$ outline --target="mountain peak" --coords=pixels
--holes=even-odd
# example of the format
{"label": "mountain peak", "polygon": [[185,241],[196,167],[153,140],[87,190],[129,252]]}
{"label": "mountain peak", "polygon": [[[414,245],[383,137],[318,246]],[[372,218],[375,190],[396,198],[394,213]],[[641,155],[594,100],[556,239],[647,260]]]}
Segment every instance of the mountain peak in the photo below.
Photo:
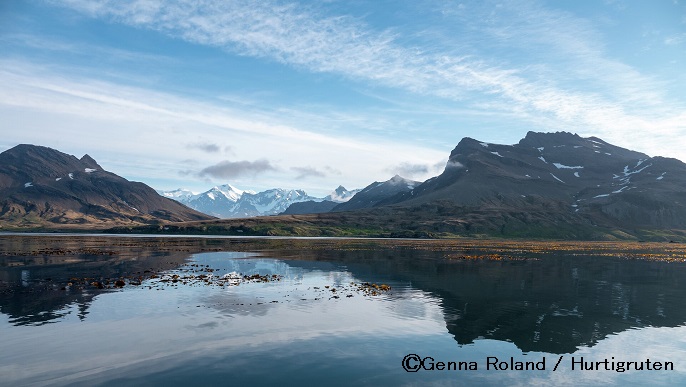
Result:
{"label": "mountain peak", "polygon": [[575,144],[584,140],[577,134],[563,131],[557,132],[538,132],[528,131],[525,138],[519,141],[519,145],[536,147],[545,146],[551,146],[563,144]]}
{"label": "mountain peak", "polygon": [[72,156],[71,156],[51,148],[43,146],[28,144],[20,144],[3,152],[2,151],[3,156],[8,157],[25,157],[29,156],[34,157],[41,157],[45,158],[58,156],[59,157],[71,157],[75,160],[79,160]]}
{"label": "mountain peak", "polygon": [[323,199],[325,201],[331,201],[337,203],[341,203],[346,202],[352,198],[356,193],[360,191],[360,189],[356,189],[351,191],[347,190],[344,186],[340,185],[337,188]]}
{"label": "mountain peak", "polygon": [[0,222],[16,222],[17,214],[22,215],[17,219],[33,226],[48,224],[121,224],[158,222],[162,220],[176,221],[209,219],[209,217],[170,200],[161,197],[150,187],[142,183],[131,182],[112,173],[91,173],[104,170],[90,156],[84,155],[81,159],[48,147],[25,144],[21,144],[0,154],[0,189],[3,195],[0,213]]}
{"label": "mountain peak", "polygon": [[352,198],[345,202],[340,204],[334,208],[334,211],[345,211],[371,207],[398,194],[411,191],[419,182],[406,179],[396,174],[389,180],[382,182],[375,182],[356,193]]}
{"label": "mountain peak", "polygon": [[397,174],[392,177],[392,178],[385,182],[383,183],[389,183],[395,185],[402,184],[413,185],[418,182],[406,179],[401,176]]}
{"label": "mountain peak", "polygon": [[85,154],[80,160],[84,165],[90,168],[99,169],[97,170],[102,170],[102,168],[92,157],[87,154]]}

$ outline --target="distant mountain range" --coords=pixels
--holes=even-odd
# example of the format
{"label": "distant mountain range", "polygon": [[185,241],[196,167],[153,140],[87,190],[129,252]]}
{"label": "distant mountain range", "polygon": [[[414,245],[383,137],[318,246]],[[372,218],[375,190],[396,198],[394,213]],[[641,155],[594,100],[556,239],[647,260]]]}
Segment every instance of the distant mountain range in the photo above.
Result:
{"label": "distant mountain range", "polygon": [[143,183],[132,182],[105,170],[90,156],[85,155],[80,159],[47,147],[22,144],[0,153],[0,224],[39,227],[52,224],[67,225],[104,225],[127,224],[133,225],[167,221],[207,220],[211,217],[191,209],[175,201],[161,197],[151,188]]}
{"label": "distant mountain range", "polygon": [[[308,195],[305,191],[299,190],[275,188],[260,192],[248,191],[241,190],[229,184],[219,186],[216,186],[206,192],[195,194],[189,190],[181,189],[170,191],[157,191],[161,195],[176,200],[200,212],[220,218],[238,218],[273,215],[284,213],[293,205],[316,206],[332,204],[331,208],[352,198],[359,190],[349,191],[341,186],[322,199]],[[306,207],[305,213],[325,212],[312,208]]]}
{"label": "distant mountain range", "polygon": [[[258,193],[241,190],[227,184],[197,195],[184,189],[158,193],[141,183],[130,182],[105,170],[87,155],[80,159],[45,147],[21,145],[0,154],[0,224],[29,225],[47,222],[56,225],[89,225],[114,222],[118,224],[154,224],[148,227],[112,229],[118,232],[238,233],[248,235],[367,236],[424,237],[485,236],[576,239],[617,239],[686,240],[686,164],[676,159],[650,156],[610,144],[596,137],[585,138],[567,132],[549,133],[530,132],[515,145],[485,143],[471,138],[463,138],[453,150],[442,174],[420,183],[395,176],[385,182],[375,182],[361,190],[349,191],[341,186],[324,198],[311,197],[301,190],[273,189]],[[213,220],[197,211],[223,218],[242,218]],[[159,222],[177,222],[160,227]]]}
{"label": "distant mountain range", "polygon": [[[547,133],[530,132],[514,146],[488,143],[464,137],[453,150],[442,174],[421,183],[408,181],[397,176],[385,182],[376,182],[363,189],[346,202],[325,208],[321,205],[286,212],[287,216],[260,218],[240,223],[240,233],[259,235],[348,235],[420,237],[487,236],[577,239],[617,239],[686,240],[686,164],[676,159],[648,155],[610,144],[597,137],[584,138],[567,132]],[[204,226],[230,233],[236,230],[237,224],[230,221],[203,222]],[[178,232],[187,232],[195,226],[178,225]],[[316,216],[302,213],[317,212]]]}

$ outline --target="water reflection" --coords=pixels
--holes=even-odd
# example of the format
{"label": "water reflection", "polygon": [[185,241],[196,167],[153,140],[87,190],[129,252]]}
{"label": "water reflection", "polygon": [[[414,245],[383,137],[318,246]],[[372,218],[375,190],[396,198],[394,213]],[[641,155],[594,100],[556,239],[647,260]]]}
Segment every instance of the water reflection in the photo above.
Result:
{"label": "water reflection", "polygon": [[[629,361],[664,356],[681,366],[686,356],[685,328],[686,265],[594,255],[522,251],[511,260],[446,259],[451,255],[441,248],[417,249],[413,246],[342,244],[291,248],[259,242],[259,248],[241,245],[242,251],[215,252],[236,247],[230,242],[200,241],[188,242],[117,238],[82,239],[72,246],[72,253],[60,255],[37,242],[7,248],[0,237],[0,280],[0,332],[11,351],[0,355],[0,375],[13,383],[162,384],[235,382],[256,384],[294,383],[361,384],[454,383],[458,380],[478,384],[595,383],[685,381],[684,372],[655,376],[590,373],[579,376],[565,369],[553,374],[487,374],[482,370],[465,376],[439,373],[408,376],[400,367],[400,359],[411,351],[442,358],[482,361],[487,356],[549,356],[572,353],[599,360],[613,356],[634,356]],[[281,276],[281,281],[224,286],[159,282],[159,278],[146,280],[140,285],[108,290],[91,287],[60,289],[72,277],[115,278],[148,270],[158,273],[181,273],[190,263],[212,268],[214,276],[237,273]],[[388,283],[393,291],[372,297],[355,291],[353,283]],[[485,254],[489,251],[469,250],[469,254]]]}
{"label": "water reflection", "polygon": [[[53,322],[71,313],[76,313],[80,319],[86,318],[90,304],[95,296],[107,291],[88,286],[90,282],[123,277],[150,270],[171,269],[183,263],[190,257],[190,253],[162,253],[151,250],[142,250],[134,257],[115,255],[106,255],[76,254],[67,256],[13,257],[0,257],[0,312],[10,316],[10,322],[17,325],[39,325]],[[78,305],[78,312],[68,306]]]}
{"label": "water reflection", "polygon": [[[255,253],[232,253],[230,260],[226,253],[200,253],[194,258],[220,271],[284,276],[284,283],[262,287],[260,291],[242,295],[230,305],[209,299],[208,303],[247,313],[261,314],[269,307],[249,308],[292,297],[286,301],[313,299],[315,295],[304,288],[330,285],[339,288],[354,280],[373,282],[393,282],[414,289],[430,294],[441,309],[448,330],[459,344],[469,344],[481,338],[511,341],[524,351],[542,351],[552,353],[570,353],[582,346],[591,346],[607,336],[633,327],[660,326],[672,327],[682,325],[686,320],[686,309],[683,304],[686,287],[686,266],[682,264],[592,256],[549,254],[544,257],[528,256],[537,259],[506,261],[471,260],[448,260],[444,251],[375,248],[346,250],[306,249],[261,251],[266,255],[284,259],[250,259]],[[184,252],[160,250],[159,244],[145,245],[136,240],[119,239],[118,246],[106,245],[110,252],[127,245],[134,248],[112,254],[32,255],[0,257],[0,312],[10,316],[10,322],[17,325],[53,322],[73,312],[82,319],[87,317],[89,303],[102,291],[89,287],[62,289],[70,278],[113,278],[146,271],[171,271],[189,260],[193,252],[208,247],[207,241]],[[57,247],[23,238],[18,251],[50,251]],[[398,314],[410,319],[414,309],[420,310],[425,300],[414,304],[406,303]],[[105,246],[106,242],[95,240],[81,246],[87,250]],[[301,284],[300,292],[284,288]],[[313,277],[325,278],[327,283],[312,281]],[[78,313],[73,308],[68,305],[78,305]],[[412,299],[410,290],[405,297]]]}
{"label": "water reflection", "polygon": [[[412,287],[429,293],[440,300],[447,328],[459,344],[472,344],[476,339],[487,338],[512,342],[524,352],[533,351],[555,353],[570,353],[583,346],[592,346],[609,335],[632,328],[651,326],[676,327],[686,323],[686,264],[606,257],[553,254],[530,260],[497,261],[481,260],[446,260],[444,252],[420,252],[416,258],[409,249],[389,259],[388,252],[356,251],[280,252],[285,255],[296,254],[299,259],[344,262],[349,271],[358,278],[389,279],[411,283]],[[298,266],[300,261],[287,261],[292,265]]]}

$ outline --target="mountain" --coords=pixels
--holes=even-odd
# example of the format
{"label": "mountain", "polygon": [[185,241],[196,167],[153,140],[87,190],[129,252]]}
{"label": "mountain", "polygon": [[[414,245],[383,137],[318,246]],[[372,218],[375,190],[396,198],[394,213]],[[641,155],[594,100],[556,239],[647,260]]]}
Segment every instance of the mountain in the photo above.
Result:
{"label": "mountain", "polygon": [[[201,194],[195,194],[189,190],[181,189],[170,191],[157,191],[161,195],[176,200],[200,212],[221,218],[236,218],[271,215],[282,213],[312,213],[327,212],[340,203],[347,201],[357,193],[359,189],[350,191],[341,185],[324,198],[313,197],[301,190],[291,190],[276,188],[257,193],[253,191],[244,191],[228,184],[224,185],[215,187]],[[292,209],[288,210],[292,204],[296,206]]]}
{"label": "mountain", "polygon": [[219,186],[216,186],[209,190],[201,194],[192,196],[181,202],[198,211],[221,218],[228,218],[233,217],[233,209],[240,198],[246,193],[254,193],[251,191],[244,191],[227,184]]}
{"label": "mountain", "polygon": [[308,201],[292,203],[285,211],[280,213],[285,215],[308,214],[326,213],[334,209],[339,203],[330,200],[316,201],[312,200],[308,200]]}
{"label": "mountain", "polygon": [[229,184],[217,186],[207,191],[197,195],[187,190],[181,189],[170,191],[157,191],[161,195],[178,201],[191,208],[206,214],[221,218],[237,218],[272,215],[278,214],[284,211],[293,203],[309,201],[319,202],[323,199],[310,196],[303,190],[291,190],[276,188],[257,193],[253,191],[243,191]]}
{"label": "mountain", "polygon": [[310,200],[302,202],[296,202],[289,206],[282,214],[289,214],[293,215],[298,214],[306,214],[323,213],[331,211],[340,203],[348,201],[356,194],[361,191],[361,189],[357,189],[350,191],[343,186],[339,186],[331,193],[322,199]]}
{"label": "mountain", "polygon": [[178,201],[185,204],[192,198],[198,195],[193,192],[189,190],[180,188],[179,189],[168,191],[157,190],[158,194],[165,197]]}
{"label": "mountain", "polygon": [[614,191],[620,182],[625,182],[617,177],[629,176],[637,172],[643,162],[649,159],[647,155],[614,146],[594,137],[586,139],[569,133],[530,133],[516,145],[487,144],[470,138],[463,138],[451,153],[444,172],[440,175],[425,182],[412,191],[381,204],[405,202],[416,203],[446,199],[462,205],[477,205],[488,201],[517,200],[521,197],[531,195],[552,199],[567,200],[571,198],[583,200]]}
{"label": "mountain", "polygon": [[419,185],[412,190],[378,204],[412,206],[428,203],[450,202],[454,205],[483,208],[488,207],[500,207],[505,210],[542,209],[550,213],[579,215],[585,223],[640,227],[644,226],[663,228],[686,227],[686,164],[678,160],[661,157],[650,157],[644,154],[615,146],[595,137],[583,138],[578,135],[564,132],[552,133],[529,133],[516,145],[489,144],[465,137],[451,153],[447,166],[442,174]]}
{"label": "mountain", "polygon": [[70,224],[84,225],[93,224],[134,224],[153,223],[161,221],[176,221],[207,220],[212,218],[172,200],[160,196],[150,187],[142,183],[129,181],[113,173],[105,171],[97,162],[86,154],[80,159],[47,147],[21,144],[0,154],[0,223],[23,226],[59,225]]}
{"label": "mountain", "polygon": [[291,204],[304,201],[317,200],[317,198],[310,196],[303,190],[289,190],[276,188],[254,194],[252,193],[245,193],[236,203],[231,212],[233,217],[248,217],[270,215],[275,215],[284,212]]}
{"label": "mountain", "polygon": [[[464,137],[452,151],[442,174],[421,183],[407,181],[398,176],[386,182],[375,182],[358,193],[346,203],[338,204],[331,212],[252,219],[239,223],[227,221],[202,222],[202,226],[229,233],[238,232],[244,235],[359,236],[382,237],[441,237],[474,236],[596,240],[673,240],[686,241],[686,164],[676,159],[648,155],[613,145],[596,137],[583,137],[567,132],[547,133],[530,132],[514,145],[492,144]],[[173,232],[185,233],[197,231],[198,225],[178,224]],[[140,232],[157,232],[150,228],[141,228]]]}
{"label": "mountain", "polygon": [[405,179],[396,174],[395,176],[388,180],[383,182],[375,182],[366,187],[358,192],[346,202],[340,204],[334,207],[332,211],[347,211],[374,207],[382,202],[390,200],[398,195],[409,192],[415,188],[420,182]]}
{"label": "mountain", "polygon": [[323,200],[328,201],[339,203],[347,202],[356,194],[363,189],[355,189],[350,191],[342,186],[338,186],[335,190],[325,197]]}

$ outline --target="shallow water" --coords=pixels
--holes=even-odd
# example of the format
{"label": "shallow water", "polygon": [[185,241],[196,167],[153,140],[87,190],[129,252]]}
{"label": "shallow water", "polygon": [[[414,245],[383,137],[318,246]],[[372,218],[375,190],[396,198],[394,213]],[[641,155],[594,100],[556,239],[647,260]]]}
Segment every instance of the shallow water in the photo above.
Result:
{"label": "shallow water", "polygon": [[[0,385],[186,385],[190,384],[385,385],[475,385],[684,384],[686,380],[686,268],[683,247],[671,245],[571,245],[413,241],[275,240],[0,235],[0,335],[4,344],[0,356]],[[403,360],[409,353],[475,369],[404,371]],[[590,361],[627,362],[643,362],[643,371],[572,370],[572,360],[578,360]],[[510,367],[510,358],[545,370],[494,370],[494,357],[500,367]],[[234,285],[221,279],[239,274],[271,279],[267,282],[243,280]],[[646,370],[645,360],[673,363],[673,370]],[[389,291],[375,290],[370,284],[391,286]],[[419,363],[412,357],[404,364],[412,369]],[[124,280],[124,287],[114,287],[114,279]]]}

